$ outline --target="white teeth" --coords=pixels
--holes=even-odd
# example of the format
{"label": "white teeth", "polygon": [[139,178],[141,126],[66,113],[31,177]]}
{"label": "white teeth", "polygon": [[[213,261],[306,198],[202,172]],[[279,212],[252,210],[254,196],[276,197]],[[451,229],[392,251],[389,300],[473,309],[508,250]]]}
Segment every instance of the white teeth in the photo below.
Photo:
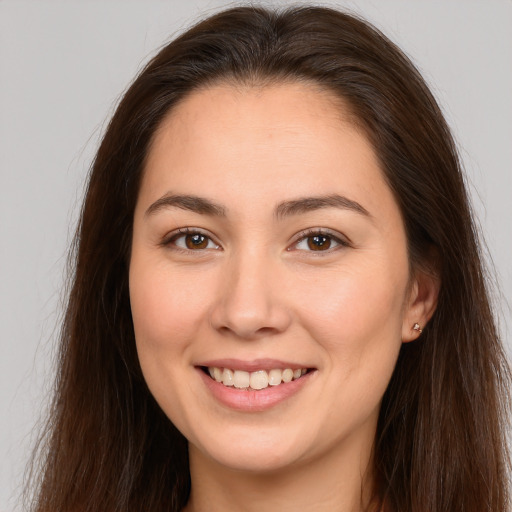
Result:
{"label": "white teeth", "polygon": [[234,386],[234,374],[232,370],[226,368],[223,370],[222,377],[222,383],[226,386]]}
{"label": "white teeth", "polygon": [[293,378],[293,371],[290,369],[284,369],[282,373],[282,379],[284,383],[290,382]]}
{"label": "white teeth", "polygon": [[287,383],[299,378],[307,373],[307,368],[293,370],[289,368],[285,369],[272,369],[268,371],[260,370],[252,372],[248,372],[240,370],[232,370],[228,368],[208,367],[208,371],[212,379],[229,387],[233,386],[238,389],[246,389],[259,390],[267,388],[269,386],[276,386],[282,383]]}
{"label": "white teeth", "polygon": [[273,369],[268,372],[268,381],[269,385],[274,386],[281,384],[282,380],[282,371],[279,369]]}
{"label": "white teeth", "polygon": [[237,370],[235,371],[234,372],[234,386],[239,389],[248,388],[250,383],[250,376],[248,372],[244,371]]}
{"label": "white teeth", "polygon": [[253,372],[250,375],[250,387],[256,390],[263,389],[268,387],[269,381],[267,372],[263,370],[259,371]]}
{"label": "white teeth", "polygon": [[220,368],[215,367],[213,370],[214,375],[213,376],[214,379],[218,382],[222,382],[222,372]]}

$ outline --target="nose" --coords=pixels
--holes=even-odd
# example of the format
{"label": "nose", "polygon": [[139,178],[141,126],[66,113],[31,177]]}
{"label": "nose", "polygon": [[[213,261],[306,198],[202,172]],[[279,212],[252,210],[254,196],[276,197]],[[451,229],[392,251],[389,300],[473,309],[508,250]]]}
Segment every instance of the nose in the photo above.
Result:
{"label": "nose", "polygon": [[284,300],[283,274],[278,262],[270,262],[259,254],[241,256],[227,264],[219,288],[218,299],[215,304],[211,316],[211,324],[215,329],[224,334],[230,334],[245,340],[257,339],[281,333],[287,329],[291,322],[291,313]]}

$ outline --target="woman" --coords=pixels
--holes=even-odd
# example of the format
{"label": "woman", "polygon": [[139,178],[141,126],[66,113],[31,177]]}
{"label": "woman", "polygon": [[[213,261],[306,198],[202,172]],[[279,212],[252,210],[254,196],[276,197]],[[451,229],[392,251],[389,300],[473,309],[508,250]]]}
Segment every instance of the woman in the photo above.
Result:
{"label": "woman", "polygon": [[151,61],[128,90],[113,117],[94,162],[76,240],[76,271],[63,330],[59,379],[36,510],[187,510],[252,510],[258,508],[355,511],[505,511],[509,504],[506,484],[508,465],[505,435],[508,371],[489,305],[473,226],[454,143],[437,105],[415,68],[392,43],[365,22],[326,8],[298,8],[276,13],[257,8],[238,8],[210,17],[168,45]]}

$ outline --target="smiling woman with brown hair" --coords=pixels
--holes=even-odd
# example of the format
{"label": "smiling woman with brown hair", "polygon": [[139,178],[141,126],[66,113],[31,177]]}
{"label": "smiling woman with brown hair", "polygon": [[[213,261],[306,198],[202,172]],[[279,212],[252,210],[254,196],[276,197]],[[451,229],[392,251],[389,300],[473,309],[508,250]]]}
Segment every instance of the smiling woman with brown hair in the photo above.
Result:
{"label": "smiling woman with brown hair", "polygon": [[166,46],[146,67],[125,94],[107,130],[92,169],[76,241],[76,269],[62,336],[60,367],[36,511],[131,511],[276,510],[431,512],[452,510],[505,512],[508,506],[507,473],[509,465],[505,434],[509,373],[490,308],[477,243],[455,146],[439,108],[415,68],[396,46],[364,21],[330,9],[304,7],[275,12],[253,7],[232,9],[205,20]]}

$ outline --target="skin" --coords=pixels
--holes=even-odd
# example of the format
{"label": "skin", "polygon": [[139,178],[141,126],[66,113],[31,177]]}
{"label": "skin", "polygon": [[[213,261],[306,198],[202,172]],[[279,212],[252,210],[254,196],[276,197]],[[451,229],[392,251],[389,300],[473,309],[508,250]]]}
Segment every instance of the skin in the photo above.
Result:
{"label": "skin", "polygon": [[[130,294],[139,360],[148,386],[162,409],[189,441],[192,493],[186,511],[221,510],[295,510],[362,511],[372,485],[371,454],[381,400],[392,373],[401,344],[418,338],[414,323],[424,326],[436,306],[437,284],[419,271],[410,276],[403,221],[393,196],[384,179],[375,152],[364,135],[350,123],[346,110],[334,96],[309,84],[287,83],[261,87],[219,85],[196,91],[175,107],[157,131],[148,158],[135,211],[130,269]],[[218,402],[205,385],[196,365],[219,358],[235,358],[247,361],[268,357],[314,369],[298,392],[279,404],[259,412],[234,410]],[[307,197],[331,197],[335,194],[358,204],[361,210],[333,205],[276,214],[277,205]],[[162,198],[171,195],[199,196],[217,204],[217,212],[193,212],[184,205],[166,205]],[[175,231],[186,228],[206,236],[200,248],[186,248],[193,238]],[[317,234],[321,227],[322,249],[311,250],[311,231]]]}

